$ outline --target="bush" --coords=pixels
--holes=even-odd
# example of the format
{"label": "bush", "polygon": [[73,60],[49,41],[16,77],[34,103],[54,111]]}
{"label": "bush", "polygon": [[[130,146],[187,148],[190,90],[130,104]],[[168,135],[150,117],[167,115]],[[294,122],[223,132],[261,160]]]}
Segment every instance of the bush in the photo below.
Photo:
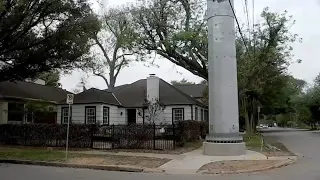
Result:
{"label": "bush", "polygon": [[154,129],[153,125],[138,125],[135,124],[131,125],[120,125],[114,126],[114,135],[113,139],[115,144],[114,145],[118,148],[146,148],[145,146],[145,142],[147,142],[151,140],[153,140],[154,134]]}
{"label": "bush", "polygon": [[[61,147],[65,146],[66,142],[66,134],[67,126],[58,124],[25,124],[21,125],[13,124],[4,124],[0,126],[0,143],[11,145],[16,145],[39,146],[52,146]],[[81,125],[71,124],[69,131],[69,147],[90,147],[91,143],[92,125]]]}
{"label": "bush", "polygon": [[187,120],[185,121],[179,121],[177,124],[177,142],[179,146],[183,146],[186,142],[193,142],[197,141],[201,138],[203,138],[203,140],[208,132],[208,123],[203,121]]}

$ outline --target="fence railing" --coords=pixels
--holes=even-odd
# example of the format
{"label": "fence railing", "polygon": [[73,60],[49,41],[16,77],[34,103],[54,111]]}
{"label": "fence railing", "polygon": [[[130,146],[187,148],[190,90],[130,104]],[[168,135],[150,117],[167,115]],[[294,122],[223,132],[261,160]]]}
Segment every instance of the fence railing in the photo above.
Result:
{"label": "fence railing", "polygon": [[[176,133],[179,129],[173,125],[113,125],[109,126],[91,125],[79,125],[74,124],[70,125],[69,142],[69,146],[73,148],[84,148],[107,149],[115,149],[119,148],[124,149],[174,149],[176,146],[176,142],[177,138]],[[5,124],[0,126],[0,144],[12,145],[35,146],[65,147],[66,142],[66,125],[52,124],[23,124],[19,125]]]}
{"label": "fence railing", "polygon": [[176,142],[176,136],[175,132],[176,128],[174,125],[118,125],[113,125],[111,126],[101,126],[97,129],[93,135],[93,140],[94,144],[93,144],[92,148],[106,149],[107,148],[119,148],[123,149],[127,148],[132,149],[174,149]]}

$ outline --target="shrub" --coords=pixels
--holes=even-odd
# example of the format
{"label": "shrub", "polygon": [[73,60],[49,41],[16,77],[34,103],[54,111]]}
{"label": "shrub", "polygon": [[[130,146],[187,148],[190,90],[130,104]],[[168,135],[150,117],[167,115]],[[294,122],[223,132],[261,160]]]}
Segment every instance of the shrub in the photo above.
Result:
{"label": "shrub", "polygon": [[177,137],[177,141],[179,146],[183,146],[186,142],[193,142],[198,140],[201,138],[205,138],[205,137],[208,132],[208,123],[204,122],[205,121],[186,120],[184,121],[179,121],[177,124],[177,134],[176,132]]}
{"label": "shrub", "polygon": [[[25,124],[21,125],[13,124],[4,124],[0,126],[0,142],[9,145],[16,145],[39,146],[54,146],[61,147],[65,146],[66,142],[66,134],[67,126],[58,124]],[[92,126],[88,125],[83,125],[71,124],[69,131],[69,147],[90,147],[91,143]]]}
{"label": "shrub", "polygon": [[[135,124],[131,125],[120,125],[114,126],[114,132],[113,136],[114,144],[117,148],[148,148],[148,142],[146,145],[146,142],[153,140],[154,136],[154,126],[152,125],[138,125]],[[149,143],[150,145],[151,147],[152,143]]]}

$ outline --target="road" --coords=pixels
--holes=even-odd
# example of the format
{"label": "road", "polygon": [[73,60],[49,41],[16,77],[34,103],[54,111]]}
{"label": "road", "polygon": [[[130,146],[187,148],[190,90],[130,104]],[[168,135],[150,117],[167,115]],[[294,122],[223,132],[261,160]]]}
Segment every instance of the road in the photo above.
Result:
{"label": "road", "polygon": [[211,179],[220,180],[287,180],[285,179],[294,180],[320,180],[320,133],[315,133],[304,131],[297,131],[289,129],[271,129],[266,131],[265,135],[275,137],[285,144],[291,151],[299,155],[299,159],[297,163],[286,167],[265,172],[250,174],[224,175],[174,175],[158,174],[136,173],[117,172],[101,171],[82,169],[48,167],[32,166],[18,165],[4,164],[0,165],[0,172],[1,180],[36,180],[40,179],[51,180],[110,180],[169,180],[213,180]]}

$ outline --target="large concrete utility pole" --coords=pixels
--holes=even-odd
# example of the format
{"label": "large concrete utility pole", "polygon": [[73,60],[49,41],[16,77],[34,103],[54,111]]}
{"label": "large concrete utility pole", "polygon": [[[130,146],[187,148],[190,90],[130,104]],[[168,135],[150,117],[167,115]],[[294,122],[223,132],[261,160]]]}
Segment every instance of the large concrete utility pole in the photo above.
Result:
{"label": "large concrete utility pole", "polygon": [[239,119],[238,100],[237,77],[236,52],[235,41],[235,19],[232,8],[234,3],[233,0],[208,0],[207,19],[208,17],[208,52],[209,74],[209,132],[204,143],[204,154],[214,156],[229,156],[245,154],[245,145],[242,137],[239,132]]}

